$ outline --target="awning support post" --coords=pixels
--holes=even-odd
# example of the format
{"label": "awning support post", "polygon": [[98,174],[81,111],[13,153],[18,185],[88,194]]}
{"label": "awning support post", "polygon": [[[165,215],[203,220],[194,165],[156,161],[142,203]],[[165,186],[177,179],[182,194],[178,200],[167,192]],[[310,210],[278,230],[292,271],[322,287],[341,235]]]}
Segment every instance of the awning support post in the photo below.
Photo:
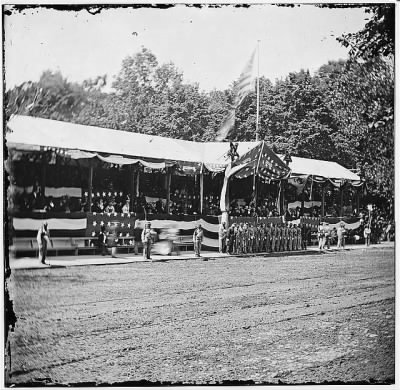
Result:
{"label": "awning support post", "polygon": [[340,214],[339,212],[340,217],[343,217],[343,186],[341,185],[339,190],[340,192]]}
{"label": "awning support post", "polygon": [[44,157],[42,158],[41,167],[41,178],[40,187],[41,197],[42,197],[41,201],[44,200],[45,195],[46,179],[46,166],[47,164]]}
{"label": "awning support post", "polygon": [[137,199],[139,197],[140,183],[140,171],[138,168],[137,172],[136,183],[136,195]]}
{"label": "awning support post", "polygon": [[201,170],[200,177],[200,214],[203,214],[203,204],[204,186],[204,175],[202,171]]}
{"label": "awning support post", "polygon": [[133,165],[131,165],[130,175],[131,179],[130,182],[131,180],[130,198],[130,211],[133,212],[134,207],[135,189],[135,169]]}
{"label": "awning support post", "polygon": [[171,181],[172,171],[171,173],[171,168],[166,168],[167,177],[166,190],[166,213],[169,214],[170,212],[170,193]]}
{"label": "awning support post", "polygon": [[322,186],[322,197],[321,212],[321,216],[324,217],[325,215],[325,183],[323,183]]}
{"label": "awning support post", "polygon": [[92,195],[93,189],[92,190],[93,184],[93,166],[91,160],[89,163],[89,167],[88,186],[88,197],[89,209],[88,207],[89,212],[92,212],[92,201],[93,193]]}

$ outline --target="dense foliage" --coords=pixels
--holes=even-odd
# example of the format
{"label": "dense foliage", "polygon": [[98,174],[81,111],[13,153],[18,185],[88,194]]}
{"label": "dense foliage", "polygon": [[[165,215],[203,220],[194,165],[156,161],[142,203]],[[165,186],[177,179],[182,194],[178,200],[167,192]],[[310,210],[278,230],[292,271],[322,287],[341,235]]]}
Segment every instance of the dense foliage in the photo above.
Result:
{"label": "dense foliage", "polygon": [[[291,73],[285,78],[274,83],[264,78],[260,78],[260,138],[266,140],[276,152],[284,153],[288,151],[297,156],[337,161],[348,168],[357,170],[366,180],[370,191],[389,199],[393,198],[394,151],[394,6],[385,4],[366,7],[366,12],[372,15],[363,30],[355,34],[347,34],[337,39],[344,45],[350,47],[350,57],[345,61],[332,61],[324,65],[312,76],[306,69]],[[128,57],[124,60],[110,92],[103,91],[107,81],[105,75],[79,84],[67,81],[59,72],[45,71],[38,82],[27,82],[6,92],[6,118],[15,113],[135,132],[199,141],[209,141],[214,139],[217,131],[234,100],[235,82],[228,90],[205,92],[200,90],[198,85],[184,82],[182,73],[172,63],[159,64],[155,55],[149,49],[143,48],[140,52]],[[246,98],[236,112],[235,128],[231,136],[232,140],[255,140],[256,96],[253,92]]]}

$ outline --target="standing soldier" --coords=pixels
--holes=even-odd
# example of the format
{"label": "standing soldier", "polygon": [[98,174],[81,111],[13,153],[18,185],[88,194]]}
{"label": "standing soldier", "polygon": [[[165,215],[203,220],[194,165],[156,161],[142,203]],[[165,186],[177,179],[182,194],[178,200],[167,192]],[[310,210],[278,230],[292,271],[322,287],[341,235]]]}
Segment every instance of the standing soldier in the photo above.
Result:
{"label": "standing soldier", "polygon": [[301,249],[306,250],[307,248],[307,231],[308,229],[306,224],[305,223],[301,223]]}
{"label": "standing soldier", "polygon": [[248,242],[248,223],[246,223],[243,225],[242,236],[242,252],[243,254],[247,254],[248,250],[247,246]]}
{"label": "standing soldier", "polygon": [[344,250],[345,244],[345,232],[346,234],[345,226],[344,222],[340,222],[340,225],[338,229],[337,230],[337,238],[338,240],[337,245],[337,249],[343,248]]}
{"label": "standing soldier", "polygon": [[319,224],[318,231],[318,235],[319,249],[321,252],[324,248],[325,244],[325,233],[324,229],[323,224],[321,221]]}
{"label": "standing soldier", "polygon": [[196,257],[200,257],[201,247],[203,239],[203,230],[200,223],[197,227],[194,231],[193,236],[193,240],[195,252]]}
{"label": "standing soldier", "polygon": [[295,250],[295,239],[296,241],[295,232],[295,228],[293,224],[290,225],[291,229],[291,251]]}
{"label": "standing soldier", "polygon": [[47,249],[50,244],[50,233],[48,227],[48,223],[46,222],[38,229],[37,239],[39,251],[39,259],[41,263],[42,264],[46,264],[45,259],[46,261]]}
{"label": "standing soldier", "polygon": [[264,223],[261,223],[259,230],[259,249],[258,247],[259,252],[265,252],[265,230]]}
{"label": "standing soldier", "polygon": [[101,230],[98,237],[98,245],[101,252],[101,255],[104,256],[107,254],[107,239],[106,228],[103,224],[101,227]]}
{"label": "standing soldier", "polygon": [[281,242],[282,251],[284,251],[284,253],[287,249],[287,232],[286,223],[283,223],[282,226],[282,230],[281,228],[282,234],[282,240],[281,238],[282,244]]}
{"label": "standing soldier", "polygon": [[287,251],[288,250],[287,246],[288,240],[288,226],[286,222],[284,225],[283,223],[282,231],[283,251]]}
{"label": "standing soldier", "polygon": [[219,229],[219,252],[221,253],[225,253],[226,251],[226,241],[227,233],[226,226],[225,222],[222,222]]}
{"label": "standing soldier", "polygon": [[255,227],[251,224],[250,223],[248,230],[248,244],[247,249],[248,247],[248,253],[254,253],[255,232]]}
{"label": "standing soldier", "polygon": [[253,249],[253,253],[257,253],[260,251],[258,250],[259,244],[259,231],[260,227],[258,223],[257,222],[254,226],[254,238]]}
{"label": "standing soldier", "polygon": [[236,253],[238,254],[242,254],[242,250],[243,232],[243,223],[240,223],[237,230],[236,239]]}
{"label": "standing soldier", "polygon": [[145,227],[143,230],[141,235],[141,239],[143,244],[143,258],[149,260],[151,260],[150,253],[151,255],[151,241],[152,243],[151,228],[150,230],[151,225],[149,221],[145,223]]}
{"label": "standing soldier", "polygon": [[239,226],[236,222],[235,224],[233,234],[233,253],[236,254],[238,253],[238,234]]}
{"label": "standing soldier", "polygon": [[287,240],[286,245],[287,251],[290,251],[290,223],[287,223],[286,232],[286,242]]}
{"label": "standing soldier", "polygon": [[297,250],[297,239],[298,241],[297,232],[297,226],[293,224],[292,228],[293,230],[293,243],[292,247],[293,246],[292,250]]}
{"label": "standing soldier", "polygon": [[277,224],[276,227],[276,251],[279,252],[281,251],[281,243],[282,231],[280,224]]}
{"label": "standing soldier", "polygon": [[288,251],[291,251],[292,239],[292,227],[290,223],[288,225],[288,239],[287,237],[288,241]]}
{"label": "standing soldier", "polygon": [[227,252],[228,254],[232,254],[233,252],[234,234],[235,227],[235,223],[232,223],[230,227],[228,228],[227,233]]}
{"label": "standing soldier", "polygon": [[271,252],[273,252],[275,251],[276,239],[276,227],[271,222]]}
{"label": "standing soldier", "polygon": [[266,252],[270,252],[271,238],[271,229],[269,225],[267,223],[265,226],[265,250]]}
{"label": "standing soldier", "polygon": [[297,225],[297,250],[301,250],[302,246],[302,237],[300,225],[301,224]]}

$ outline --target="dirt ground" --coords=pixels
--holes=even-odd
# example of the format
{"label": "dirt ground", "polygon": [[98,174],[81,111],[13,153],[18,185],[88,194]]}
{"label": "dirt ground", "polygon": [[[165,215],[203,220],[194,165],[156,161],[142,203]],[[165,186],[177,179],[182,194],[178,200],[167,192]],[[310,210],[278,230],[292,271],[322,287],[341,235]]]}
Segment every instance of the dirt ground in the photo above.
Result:
{"label": "dirt ground", "polygon": [[19,385],[35,382],[67,384],[80,383],[114,383],[142,381],[203,384],[248,381],[256,383],[299,383],[345,382],[394,383],[394,327],[394,248],[360,249],[338,253],[274,258],[229,258],[205,261],[199,260],[27,270],[14,270],[8,285],[17,318],[15,330],[10,336],[11,357],[9,383]]}

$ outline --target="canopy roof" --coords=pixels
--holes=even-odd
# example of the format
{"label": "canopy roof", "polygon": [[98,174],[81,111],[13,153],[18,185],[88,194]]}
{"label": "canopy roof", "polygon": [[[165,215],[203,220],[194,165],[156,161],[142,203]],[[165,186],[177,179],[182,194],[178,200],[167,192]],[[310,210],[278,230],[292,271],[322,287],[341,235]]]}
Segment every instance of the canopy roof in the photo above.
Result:
{"label": "canopy roof", "polygon": [[[352,181],[360,181],[360,177],[356,174],[337,163],[336,162],[321,160],[310,159],[291,156],[292,162],[288,165],[291,169],[293,175],[303,175],[320,177],[325,178],[338,179],[342,179]],[[284,158],[284,155],[277,155],[282,159]]]}
{"label": "canopy roof", "polygon": [[[96,156],[104,160],[120,164],[146,163],[161,167],[167,163],[178,162],[204,166],[211,171],[222,171],[230,161],[228,153],[230,146],[229,142],[195,142],[150,135],[76,124],[27,116],[15,115],[10,120],[7,125],[11,132],[6,133],[7,147],[19,150],[40,150],[44,147],[57,148],[68,150],[73,158],[92,158]],[[307,175],[355,181],[360,181],[359,176],[340,165],[334,162],[292,157],[291,170],[293,175]],[[261,144],[258,142],[239,142],[238,153],[240,157]]]}

